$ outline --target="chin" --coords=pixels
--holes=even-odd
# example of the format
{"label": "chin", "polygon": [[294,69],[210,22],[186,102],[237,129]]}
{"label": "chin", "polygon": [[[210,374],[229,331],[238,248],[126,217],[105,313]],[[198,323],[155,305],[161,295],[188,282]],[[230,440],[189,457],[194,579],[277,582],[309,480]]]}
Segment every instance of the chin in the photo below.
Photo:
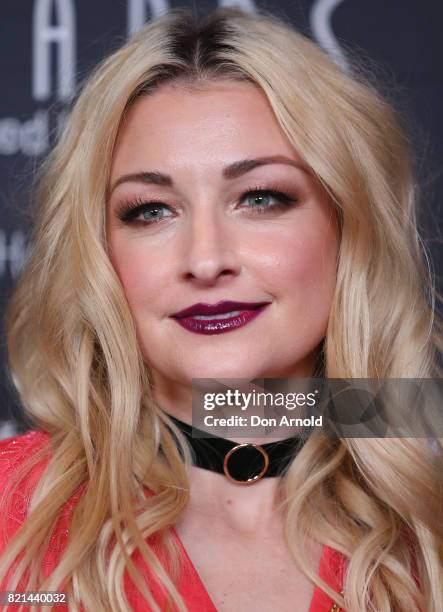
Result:
{"label": "chin", "polygon": [[222,364],[218,363],[210,364],[206,363],[194,368],[191,378],[235,379],[251,379],[264,377],[264,369],[259,367],[251,367],[251,364]]}

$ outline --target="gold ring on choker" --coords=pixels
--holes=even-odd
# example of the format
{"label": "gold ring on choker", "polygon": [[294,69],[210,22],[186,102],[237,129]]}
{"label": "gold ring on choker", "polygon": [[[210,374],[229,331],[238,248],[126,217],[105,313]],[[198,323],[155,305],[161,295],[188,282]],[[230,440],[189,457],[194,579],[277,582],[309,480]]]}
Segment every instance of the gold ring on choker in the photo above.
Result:
{"label": "gold ring on choker", "polygon": [[[242,443],[232,448],[225,456],[223,464],[223,468],[224,472],[228,479],[237,484],[244,485],[249,485],[254,483],[263,477],[267,470],[269,465],[269,457],[267,452],[259,445],[251,443]],[[261,453],[264,459],[264,466],[259,474],[253,477],[246,480],[239,480],[235,478],[229,471],[228,462],[232,455],[240,449],[246,447],[252,447],[256,449],[260,453]]]}

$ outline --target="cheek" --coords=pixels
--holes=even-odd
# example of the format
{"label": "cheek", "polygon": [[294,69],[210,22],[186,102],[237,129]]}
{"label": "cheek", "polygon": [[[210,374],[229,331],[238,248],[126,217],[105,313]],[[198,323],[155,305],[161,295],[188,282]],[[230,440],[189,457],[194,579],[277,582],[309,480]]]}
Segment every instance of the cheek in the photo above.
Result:
{"label": "cheek", "polygon": [[162,294],[162,290],[166,287],[169,276],[170,264],[162,257],[153,250],[147,251],[146,244],[141,241],[127,240],[116,241],[110,243],[110,259],[123,287],[127,300],[134,315],[141,309],[149,296],[150,306],[155,308],[156,301]]}
{"label": "cheek", "polygon": [[268,289],[283,306],[281,324],[287,325],[288,318],[292,323],[290,329],[295,331],[300,342],[302,335],[311,338],[313,345],[325,334],[336,283],[336,266],[338,247],[338,236],[332,224],[327,220],[312,219],[308,216],[294,228],[282,227],[273,240],[269,240],[267,246],[262,252],[267,252],[267,256],[262,258],[262,273]]}
{"label": "cheek", "polygon": [[282,295],[291,296],[298,302],[309,302],[312,307],[322,297],[330,296],[335,286],[336,274],[336,264],[338,245],[336,234],[332,226],[308,223],[295,228],[280,228],[274,235],[270,235],[261,244],[260,268],[271,284],[270,290],[275,290],[275,296]]}
{"label": "cheek", "polygon": [[306,293],[305,298],[310,294],[314,293],[317,297],[325,293],[329,293],[332,286],[335,286],[336,266],[336,253],[335,242],[332,237],[330,242],[323,236],[317,236],[305,235],[298,243],[293,245],[291,256],[292,268],[287,270],[288,275],[295,285],[300,285]]}

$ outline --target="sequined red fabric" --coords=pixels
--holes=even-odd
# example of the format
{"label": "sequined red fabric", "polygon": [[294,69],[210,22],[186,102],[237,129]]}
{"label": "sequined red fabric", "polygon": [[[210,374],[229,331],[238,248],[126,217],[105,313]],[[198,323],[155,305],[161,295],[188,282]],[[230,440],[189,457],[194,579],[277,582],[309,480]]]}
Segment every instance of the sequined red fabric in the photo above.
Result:
{"label": "sequined red fabric", "polygon": [[[49,459],[49,455],[36,466],[15,493],[8,507],[1,495],[12,475],[29,456],[33,455],[49,441],[49,434],[39,430],[33,430],[22,435],[16,436],[0,441],[0,563],[2,553],[18,528],[25,521],[28,511],[31,495]],[[184,557],[183,571],[178,587],[190,612],[216,612],[216,609],[197,572],[176,532],[171,530]],[[81,485],[62,510],[44,558],[44,575],[48,576],[58,564],[69,537],[69,518],[83,490]],[[324,546],[320,567],[320,576],[337,592],[341,592],[344,567],[343,559],[334,549]],[[166,609],[166,601],[161,589],[146,566],[139,552],[135,551],[131,557],[151,589],[153,594],[161,609]],[[124,578],[125,591],[132,610],[136,612],[149,612],[149,607],[125,571]],[[334,607],[333,601],[320,590],[315,589],[309,612],[330,612]],[[154,542],[154,548],[162,564],[165,560],[161,548],[155,548]],[[66,612],[67,606],[53,606],[52,610],[59,612]],[[8,610],[19,609],[11,605],[3,609]],[[1,583],[0,590],[6,590],[5,583]]]}

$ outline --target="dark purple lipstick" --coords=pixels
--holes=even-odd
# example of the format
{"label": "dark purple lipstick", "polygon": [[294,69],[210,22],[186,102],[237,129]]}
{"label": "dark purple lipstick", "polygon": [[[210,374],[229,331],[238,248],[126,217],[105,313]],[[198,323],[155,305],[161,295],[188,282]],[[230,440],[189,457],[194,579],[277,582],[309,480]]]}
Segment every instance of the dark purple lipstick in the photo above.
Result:
{"label": "dark purple lipstick", "polygon": [[258,316],[271,302],[244,302],[222,301],[213,305],[202,303],[196,304],[171,316],[183,327],[191,332],[203,334],[215,334],[227,332],[236,329],[245,325]]}

